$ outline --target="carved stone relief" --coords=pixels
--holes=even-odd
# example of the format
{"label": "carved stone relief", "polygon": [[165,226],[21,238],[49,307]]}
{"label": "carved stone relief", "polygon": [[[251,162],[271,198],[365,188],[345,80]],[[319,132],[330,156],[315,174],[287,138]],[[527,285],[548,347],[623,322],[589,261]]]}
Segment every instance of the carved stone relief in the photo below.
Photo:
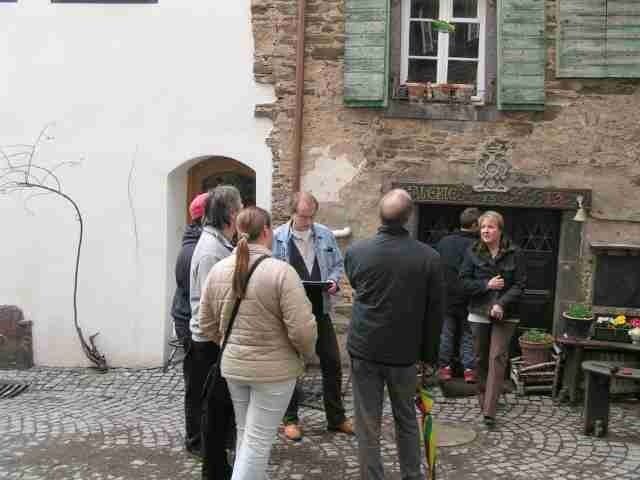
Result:
{"label": "carved stone relief", "polygon": [[508,148],[507,142],[495,140],[486,145],[480,159],[477,164],[477,175],[479,183],[472,188],[478,192],[507,192],[510,188],[505,184],[509,178],[511,170],[511,166],[506,159]]}

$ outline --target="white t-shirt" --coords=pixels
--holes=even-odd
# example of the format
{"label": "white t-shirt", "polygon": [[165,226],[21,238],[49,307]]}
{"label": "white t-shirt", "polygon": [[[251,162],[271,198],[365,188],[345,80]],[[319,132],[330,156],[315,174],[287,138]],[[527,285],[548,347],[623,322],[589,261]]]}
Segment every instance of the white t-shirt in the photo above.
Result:
{"label": "white t-shirt", "polygon": [[310,229],[303,231],[298,231],[292,228],[291,232],[294,243],[298,249],[304,261],[310,275],[312,272],[315,259],[315,254],[312,236],[312,230]]}

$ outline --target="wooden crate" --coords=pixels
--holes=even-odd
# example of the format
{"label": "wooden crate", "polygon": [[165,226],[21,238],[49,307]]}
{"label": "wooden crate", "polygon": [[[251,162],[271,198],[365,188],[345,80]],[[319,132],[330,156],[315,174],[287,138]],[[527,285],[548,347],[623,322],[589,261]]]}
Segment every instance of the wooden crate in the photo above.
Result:
{"label": "wooden crate", "polygon": [[528,393],[551,393],[554,381],[556,366],[558,358],[555,354],[552,361],[530,366],[525,366],[521,357],[511,358],[511,378],[516,387],[516,393],[519,395],[524,395]]}

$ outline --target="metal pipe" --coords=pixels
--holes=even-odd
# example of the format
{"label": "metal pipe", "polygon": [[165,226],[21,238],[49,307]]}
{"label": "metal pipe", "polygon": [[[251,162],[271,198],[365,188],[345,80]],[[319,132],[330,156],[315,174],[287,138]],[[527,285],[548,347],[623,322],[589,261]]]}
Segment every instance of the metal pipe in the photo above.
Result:
{"label": "metal pipe", "polygon": [[293,163],[293,192],[299,192],[301,185],[302,142],[303,138],[303,117],[304,95],[304,64],[305,42],[305,20],[306,0],[298,0],[297,36],[296,55],[296,80],[294,138]]}

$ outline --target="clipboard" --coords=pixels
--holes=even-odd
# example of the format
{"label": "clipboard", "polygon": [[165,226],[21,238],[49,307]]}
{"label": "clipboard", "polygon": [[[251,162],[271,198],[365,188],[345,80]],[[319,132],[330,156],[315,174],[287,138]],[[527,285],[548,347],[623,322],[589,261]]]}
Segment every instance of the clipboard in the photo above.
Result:
{"label": "clipboard", "polygon": [[312,289],[316,289],[325,290],[331,287],[332,283],[333,282],[325,281],[301,281],[306,290],[307,288]]}

